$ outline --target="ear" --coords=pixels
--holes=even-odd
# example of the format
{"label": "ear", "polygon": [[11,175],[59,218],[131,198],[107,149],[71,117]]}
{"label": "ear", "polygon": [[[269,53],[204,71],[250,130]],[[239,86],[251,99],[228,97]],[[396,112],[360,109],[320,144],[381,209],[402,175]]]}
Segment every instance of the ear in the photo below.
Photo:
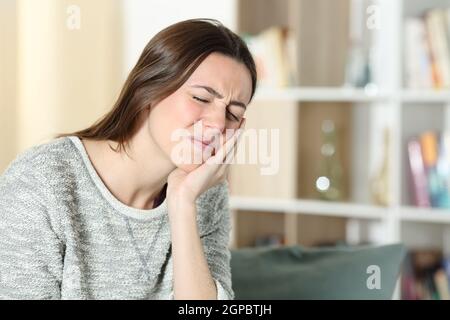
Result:
{"label": "ear", "polygon": [[154,103],[149,103],[145,108],[144,113],[146,118],[147,117],[150,115],[150,114],[154,105],[152,104]]}

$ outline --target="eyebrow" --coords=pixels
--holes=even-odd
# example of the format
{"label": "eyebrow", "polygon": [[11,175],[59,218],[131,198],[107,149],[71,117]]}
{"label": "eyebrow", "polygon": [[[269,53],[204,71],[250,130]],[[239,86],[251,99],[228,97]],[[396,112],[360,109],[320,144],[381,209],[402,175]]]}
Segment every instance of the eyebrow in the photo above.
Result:
{"label": "eyebrow", "polygon": [[[201,88],[202,88],[206,90],[211,94],[221,99],[224,97],[222,95],[212,88],[208,86],[198,85],[193,85],[190,87]],[[231,100],[229,104],[230,105],[234,105],[239,106],[245,109],[246,109],[246,105],[243,103],[239,101],[233,100]]]}

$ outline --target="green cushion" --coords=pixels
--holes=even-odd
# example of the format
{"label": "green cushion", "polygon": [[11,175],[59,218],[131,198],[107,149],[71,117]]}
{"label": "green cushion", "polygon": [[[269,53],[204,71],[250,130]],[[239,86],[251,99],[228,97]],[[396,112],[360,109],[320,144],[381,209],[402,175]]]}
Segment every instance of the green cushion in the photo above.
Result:
{"label": "green cushion", "polygon": [[236,300],[248,299],[391,299],[394,291],[401,264],[406,252],[405,247],[401,244],[381,246],[336,247],[316,248],[305,248],[297,245],[287,246],[275,246],[237,249],[231,250],[231,260],[232,282]]}

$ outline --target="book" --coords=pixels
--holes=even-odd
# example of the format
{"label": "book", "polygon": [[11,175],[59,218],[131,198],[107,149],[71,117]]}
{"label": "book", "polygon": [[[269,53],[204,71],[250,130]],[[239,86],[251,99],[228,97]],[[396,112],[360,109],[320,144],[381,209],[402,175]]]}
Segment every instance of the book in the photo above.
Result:
{"label": "book", "polygon": [[432,131],[428,131],[421,134],[420,139],[423,160],[427,178],[428,191],[430,202],[432,207],[447,207],[448,191],[446,185],[446,181],[447,177],[440,175],[438,169],[438,142],[437,133]]}
{"label": "book", "polygon": [[444,279],[443,272],[443,261],[445,261],[442,251],[443,250],[431,248],[424,248],[420,249],[410,249],[405,259],[402,267],[401,282],[401,298],[405,300],[429,300],[446,299],[448,292],[448,280]]}
{"label": "book", "polygon": [[442,262],[442,267],[446,275],[447,279],[447,280],[450,286],[450,257],[448,256],[444,257],[444,258]]}
{"label": "book", "polygon": [[427,178],[424,163],[422,156],[421,146],[419,141],[415,138],[408,141],[408,155],[410,171],[410,179],[412,183],[410,184],[412,191],[414,199],[414,205],[420,207],[431,207],[428,191]]}
{"label": "book", "polygon": [[417,89],[450,89],[450,8],[435,8],[425,11],[421,17],[410,17],[405,19],[404,26],[404,42],[405,84],[408,88]]}
{"label": "book", "polygon": [[405,22],[405,74],[407,87],[414,89],[429,89],[433,87],[433,82],[431,66],[431,59],[426,29],[424,21],[419,18],[407,18]]}
{"label": "book", "polygon": [[446,10],[444,9],[436,8],[428,11],[425,15],[425,21],[428,35],[433,67],[435,68],[435,88],[450,88],[450,63],[449,40],[447,36],[447,31]]}
{"label": "book", "polygon": [[412,195],[412,201],[415,206],[420,207],[432,207],[450,209],[450,133],[446,132],[438,132],[428,131],[410,139],[407,143],[407,149],[409,169],[409,188]]}
{"label": "book", "polygon": [[437,270],[433,275],[434,283],[440,300],[450,300],[449,284],[448,280],[447,275],[444,269],[440,268],[442,269]]}
{"label": "book", "polygon": [[447,132],[442,132],[439,134],[438,151],[438,157],[436,165],[436,170],[439,181],[439,198],[437,206],[441,208],[450,208],[450,182],[450,134]]}
{"label": "book", "polygon": [[295,34],[288,29],[284,27],[273,26],[255,35],[243,34],[242,37],[247,44],[255,60],[258,77],[258,85],[261,87],[278,88],[292,86],[296,85],[298,81],[297,66],[297,44],[295,40]]}

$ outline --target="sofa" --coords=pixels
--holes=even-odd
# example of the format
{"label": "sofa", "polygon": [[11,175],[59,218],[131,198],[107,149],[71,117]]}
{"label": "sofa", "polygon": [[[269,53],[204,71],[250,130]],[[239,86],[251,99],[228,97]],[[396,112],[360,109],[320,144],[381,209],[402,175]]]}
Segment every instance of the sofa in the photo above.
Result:
{"label": "sofa", "polygon": [[394,244],[379,246],[344,246],[308,248],[297,245],[256,247],[235,249],[231,249],[231,261],[232,283],[236,300],[275,299],[392,299],[402,262],[406,254],[406,250],[403,244]]}

